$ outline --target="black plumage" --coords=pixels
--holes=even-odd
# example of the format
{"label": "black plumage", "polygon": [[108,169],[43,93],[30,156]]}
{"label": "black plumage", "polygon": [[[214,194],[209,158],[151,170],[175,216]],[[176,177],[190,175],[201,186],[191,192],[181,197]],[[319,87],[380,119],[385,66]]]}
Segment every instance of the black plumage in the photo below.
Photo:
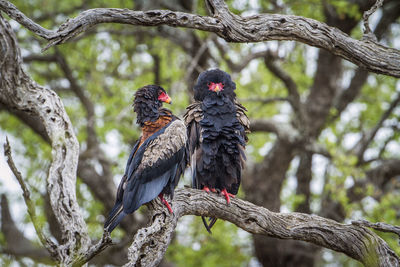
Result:
{"label": "black plumage", "polygon": [[135,211],[142,205],[152,200],[158,196],[171,212],[172,211],[168,203],[162,196],[165,194],[173,196],[174,190],[185,167],[186,135],[186,128],[183,122],[173,115],[171,111],[162,107],[162,102],[170,103],[170,99],[163,88],[155,85],[149,85],[139,89],[135,95],[134,106],[134,110],[137,114],[137,123],[141,126],[142,132],[141,136],[134,146],[129,157],[124,174],[118,188],[116,202],[104,225],[104,229],[111,233],[112,231],[126,215]]}
{"label": "black plumage", "polygon": [[[201,73],[194,88],[194,96],[195,102],[188,107],[184,118],[188,131],[188,147],[193,177],[193,188],[202,189],[208,191],[219,191],[225,196],[228,204],[230,200],[230,196],[236,195],[239,189],[241,178],[241,173],[246,158],[244,150],[247,139],[246,133],[249,132],[249,121],[245,113],[246,109],[237,102],[235,93],[236,85],[231,79],[230,75],[218,69],[213,69]],[[203,220],[208,231],[215,222],[214,218],[209,225]]]}

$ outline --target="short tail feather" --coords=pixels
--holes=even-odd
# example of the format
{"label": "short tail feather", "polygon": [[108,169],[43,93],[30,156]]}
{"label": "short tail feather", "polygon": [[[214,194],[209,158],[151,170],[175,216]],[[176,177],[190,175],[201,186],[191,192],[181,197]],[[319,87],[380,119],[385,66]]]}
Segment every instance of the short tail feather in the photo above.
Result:
{"label": "short tail feather", "polygon": [[123,207],[121,202],[118,206],[117,204],[110,213],[109,216],[104,225],[104,229],[111,233],[115,228],[127,214],[123,211]]}

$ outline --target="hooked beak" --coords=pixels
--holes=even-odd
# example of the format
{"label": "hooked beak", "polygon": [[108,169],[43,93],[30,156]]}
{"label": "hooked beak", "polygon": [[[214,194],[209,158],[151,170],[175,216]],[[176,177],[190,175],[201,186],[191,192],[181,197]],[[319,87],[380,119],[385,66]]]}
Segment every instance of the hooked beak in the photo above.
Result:
{"label": "hooked beak", "polygon": [[168,94],[164,93],[162,93],[159,97],[158,99],[163,102],[167,103],[168,104],[172,104],[172,100]]}
{"label": "hooked beak", "polygon": [[214,89],[214,93],[215,91],[218,95],[219,93],[219,92],[223,90],[223,87],[221,85],[217,84],[216,85]]}

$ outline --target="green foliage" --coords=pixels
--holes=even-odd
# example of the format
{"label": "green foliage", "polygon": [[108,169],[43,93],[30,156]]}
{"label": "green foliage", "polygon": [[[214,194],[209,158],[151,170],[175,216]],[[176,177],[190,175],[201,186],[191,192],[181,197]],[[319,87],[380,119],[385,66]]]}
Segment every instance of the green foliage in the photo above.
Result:
{"label": "green foliage", "polygon": [[212,230],[212,235],[208,234],[203,225],[200,217],[192,217],[188,218],[184,217],[182,223],[186,228],[178,227],[176,238],[167,250],[167,258],[173,262],[178,266],[197,266],[201,267],[212,266],[246,266],[250,259],[249,253],[251,249],[249,245],[249,235],[245,233],[245,238],[237,236],[243,236],[244,232],[230,223],[220,220],[218,220]]}
{"label": "green foliage", "polygon": [[[140,133],[132,107],[134,91],[147,84],[155,83],[155,57],[160,59],[160,83],[174,100],[170,107],[176,115],[182,116],[190,100],[186,74],[193,57],[178,44],[172,42],[165,36],[159,36],[156,28],[113,24],[95,26],[91,32],[78,36],[77,40],[68,42],[41,54],[40,49],[47,43],[18,25],[16,30],[23,54],[50,55],[58,53],[65,58],[78,84],[95,107],[95,129],[98,139],[112,164],[112,171],[116,181],[121,178],[131,146],[138,138]],[[312,200],[316,207],[315,212],[320,212],[322,199],[328,197],[341,204],[348,218],[361,215],[372,221],[383,221],[396,225],[400,224],[398,210],[399,196],[395,191],[385,195],[370,205],[363,203],[351,203],[346,190],[352,183],[365,178],[365,170],[374,164],[359,167],[353,148],[361,136],[375,126],[392,101],[396,91],[397,79],[371,74],[360,95],[340,117],[336,118],[337,110],[332,108],[327,122],[317,142],[332,155],[323,178],[313,170],[313,180],[320,179],[321,192],[312,193]],[[230,223],[219,220],[214,227],[212,236],[207,233],[198,217],[186,217],[179,223],[176,237],[167,252],[167,258],[177,266],[247,266],[253,254],[251,237]],[[231,73],[226,58],[239,64],[244,57],[267,47],[273,52],[279,52],[279,58],[274,62],[291,77],[296,84],[302,100],[305,100],[314,82],[313,78],[316,62],[316,48],[293,42],[273,42],[257,44],[229,44],[219,40],[227,49],[227,53],[222,55],[215,46],[210,45],[210,66],[217,66]],[[0,129],[19,142],[12,144],[16,161],[32,192],[32,198],[36,205],[40,222],[45,224],[44,203],[45,181],[51,156],[50,146],[14,116],[2,111],[0,115]],[[297,120],[288,102],[274,102],[266,104],[256,100],[288,96],[287,89],[282,81],[278,79],[265,67],[264,58],[252,61],[248,67],[233,76],[237,86],[237,96],[247,108],[250,119],[262,119],[271,118],[283,123]],[[74,127],[82,152],[86,148],[87,132],[87,111],[72,91],[64,73],[56,62],[36,61],[25,66],[30,76],[40,84],[54,90],[61,98]],[[20,10],[45,27],[53,29],[70,17],[76,16],[82,9],[76,8],[84,4],[83,9],[102,7],[131,8],[138,2],[127,0],[74,0],[70,1],[14,0],[13,2]],[[284,0],[279,2],[283,7],[282,13],[302,16],[325,21],[324,4],[331,5],[341,17],[360,19],[361,14],[354,2],[343,0]],[[104,208],[91,191],[78,177],[77,188],[77,198],[87,223],[90,236],[94,239],[101,238]],[[250,135],[247,151],[249,162],[261,162],[276,140],[275,134],[257,132]],[[246,12],[269,12],[274,8],[271,1],[229,1],[228,5],[237,15]],[[305,199],[305,195],[297,195],[286,179],[284,186],[291,194],[282,195],[282,205],[293,211]],[[335,254],[331,261],[322,259],[320,263],[346,266],[359,266],[355,262],[342,255]],[[396,239],[393,235],[379,233],[399,255],[400,253]],[[376,155],[386,139],[378,138],[371,144],[369,152]],[[203,1],[196,1],[195,14],[208,15]],[[202,41],[215,35],[194,30],[193,36]],[[387,149],[382,154],[383,158],[399,158],[399,152]],[[374,198],[379,193],[371,183],[363,193]],[[0,265],[9,267],[15,259],[1,256]],[[400,133],[394,129],[390,137],[393,143],[400,142]],[[113,234],[113,238],[121,238],[127,234],[117,228]],[[352,31],[352,37],[361,38],[360,26]],[[295,176],[296,168],[293,163],[287,176]],[[394,125],[398,124],[398,112],[390,117]],[[343,68],[346,76],[354,66],[348,64]],[[30,220],[26,215],[20,224],[28,224]],[[21,196],[12,196],[12,201],[22,201]],[[4,236],[0,234],[0,244],[4,245]],[[238,197],[246,196],[242,189]],[[192,30],[180,29],[188,34]],[[2,188],[8,186],[0,181]],[[189,184],[189,180],[180,183]]]}

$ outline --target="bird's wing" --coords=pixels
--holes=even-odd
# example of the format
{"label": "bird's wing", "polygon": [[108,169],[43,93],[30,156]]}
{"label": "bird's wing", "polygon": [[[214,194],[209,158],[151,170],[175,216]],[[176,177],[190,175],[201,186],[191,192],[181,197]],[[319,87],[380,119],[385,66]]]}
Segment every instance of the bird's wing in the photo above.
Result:
{"label": "bird's wing", "polygon": [[[123,195],[123,205],[125,213],[131,213],[142,205],[157,197],[170,182],[172,187],[176,185],[182,170],[182,162],[184,161],[186,140],[186,128],[183,122],[179,120],[174,120],[148,138],[140,147],[131,161],[131,166],[127,167],[128,172],[126,173],[127,179]],[[136,162],[141,162],[136,166]]]}
{"label": "bird's wing", "polygon": [[187,139],[188,137],[187,144],[188,156],[187,160],[191,166],[192,174],[192,188],[199,188],[196,177],[196,165],[198,161],[199,156],[201,156],[201,150],[200,146],[201,136],[201,128],[199,123],[203,118],[203,112],[201,108],[201,102],[197,101],[187,107],[187,110],[184,116],[184,120],[187,127]]}
{"label": "bird's wing", "polygon": [[236,112],[236,116],[240,123],[244,128],[244,133],[242,133],[245,140],[248,141],[248,139],[246,135],[250,133],[250,123],[249,119],[246,114],[247,109],[237,101],[235,99]]}
{"label": "bird's wing", "polygon": [[120,182],[119,187],[118,185],[117,195],[114,207],[112,208],[106,221],[105,220],[104,228],[111,232],[118,224],[126,214],[125,213],[121,213],[123,208],[122,205],[123,196],[124,192],[124,188],[126,187],[127,178],[126,173],[127,173],[129,168],[128,167],[132,165],[132,162],[140,144],[141,136],[136,143],[131,151],[127,164],[125,173]]}

